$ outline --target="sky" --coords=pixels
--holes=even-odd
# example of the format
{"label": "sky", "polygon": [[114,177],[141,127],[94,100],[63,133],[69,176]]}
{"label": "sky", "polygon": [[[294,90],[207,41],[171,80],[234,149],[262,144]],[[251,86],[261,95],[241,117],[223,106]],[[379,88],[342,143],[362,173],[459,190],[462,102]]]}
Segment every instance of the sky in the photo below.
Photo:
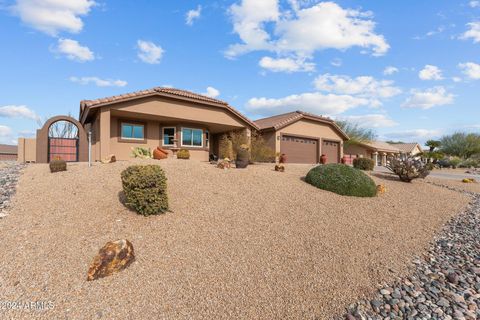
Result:
{"label": "sky", "polygon": [[374,1],[348,0],[326,1],[300,0],[173,1],[29,0],[0,0],[0,94],[0,143],[16,144],[18,137],[31,137],[47,118],[61,114],[69,114],[78,118],[80,100],[101,98],[161,86],[174,86],[224,100],[252,119],[298,110],[350,121],[375,130],[379,139],[423,143],[457,131],[480,132],[480,1],[460,0],[430,0]]}

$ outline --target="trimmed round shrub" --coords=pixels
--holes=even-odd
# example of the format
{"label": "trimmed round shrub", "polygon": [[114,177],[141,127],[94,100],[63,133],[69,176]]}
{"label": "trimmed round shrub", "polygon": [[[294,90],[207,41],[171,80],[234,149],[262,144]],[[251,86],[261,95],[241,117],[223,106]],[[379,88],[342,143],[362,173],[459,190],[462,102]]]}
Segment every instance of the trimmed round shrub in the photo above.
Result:
{"label": "trimmed round shrub", "polygon": [[177,159],[189,159],[190,157],[190,155],[189,150],[185,149],[180,149],[177,153]]}
{"label": "trimmed round shrub", "polygon": [[361,197],[375,197],[377,192],[375,182],[367,175],[363,172],[359,170],[343,164],[328,164],[326,165],[322,165],[312,168],[308,173],[305,179],[306,182],[318,188],[336,193],[341,195]]}
{"label": "trimmed round shrub", "polygon": [[129,167],[122,172],[121,175],[122,184],[125,195],[125,205],[133,209],[140,214],[147,216],[155,214],[164,213],[168,210],[167,179],[163,170],[157,165],[135,165]]}
{"label": "trimmed round shrub", "polygon": [[358,169],[363,170],[372,171],[374,168],[374,160],[367,158],[355,158],[353,161],[353,167]]}

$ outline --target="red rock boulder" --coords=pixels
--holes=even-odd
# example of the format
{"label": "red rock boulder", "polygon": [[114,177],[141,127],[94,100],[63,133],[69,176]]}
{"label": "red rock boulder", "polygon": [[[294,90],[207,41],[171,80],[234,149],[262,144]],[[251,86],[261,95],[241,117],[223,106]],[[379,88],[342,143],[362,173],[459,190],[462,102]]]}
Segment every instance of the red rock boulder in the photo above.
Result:
{"label": "red rock boulder", "polygon": [[122,270],[129,266],[135,259],[133,246],[127,239],[108,242],[101,248],[91,264],[89,270],[88,269],[87,281],[90,281],[105,277]]}

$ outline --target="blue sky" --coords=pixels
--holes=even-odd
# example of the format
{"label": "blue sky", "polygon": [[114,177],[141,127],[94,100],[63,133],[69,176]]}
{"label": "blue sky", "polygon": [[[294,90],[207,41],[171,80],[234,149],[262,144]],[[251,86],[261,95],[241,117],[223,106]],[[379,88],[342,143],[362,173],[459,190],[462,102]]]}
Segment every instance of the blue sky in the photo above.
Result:
{"label": "blue sky", "polygon": [[4,47],[0,52],[0,88],[0,143],[14,143],[18,137],[33,135],[40,122],[53,115],[66,114],[78,115],[79,102],[83,99],[93,99],[160,86],[171,86],[206,94],[226,101],[253,119],[294,110],[303,110],[340,119],[347,119],[375,129],[379,138],[419,142],[457,131],[480,131],[479,83],[480,79],[480,1],[440,1],[436,0],[372,1],[339,0],[333,1],[292,0],[183,1],[18,0],[14,1],[0,0],[0,40]]}

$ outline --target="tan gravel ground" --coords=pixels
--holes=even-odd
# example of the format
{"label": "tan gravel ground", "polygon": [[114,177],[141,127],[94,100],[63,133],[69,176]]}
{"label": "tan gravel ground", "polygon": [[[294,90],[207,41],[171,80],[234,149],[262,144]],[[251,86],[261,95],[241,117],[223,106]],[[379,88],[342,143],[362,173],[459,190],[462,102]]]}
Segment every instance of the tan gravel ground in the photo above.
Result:
{"label": "tan gravel ground", "polygon": [[[376,285],[405,272],[411,255],[421,252],[442,224],[466,205],[468,198],[457,193],[421,182],[409,184],[374,177],[387,186],[387,193],[376,198],[358,198],[344,197],[314,188],[301,180],[311,166],[288,165],[285,173],[274,172],[271,165],[255,165],[243,170],[219,170],[208,164],[194,161],[164,160],[159,164],[166,169],[172,213],[145,218],[125,209],[118,199],[121,190],[120,171],[130,163],[124,162],[87,168],[85,164],[70,164],[67,172],[50,174],[46,165],[29,165],[21,178],[11,214],[0,222],[2,241],[0,248],[0,301],[53,301],[54,308],[47,311],[0,311],[0,318],[23,319],[275,319],[329,319],[359,297],[373,293]],[[87,269],[93,257],[106,241],[127,238],[133,243],[137,259],[127,270],[113,276],[92,282],[85,282]]]}
{"label": "tan gravel ground", "polygon": [[461,182],[461,179],[456,180],[448,179],[442,179],[434,177],[427,177],[426,180],[427,181],[438,184],[445,185],[456,188],[460,190],[470,191],[471,192],[480,193],[480,175],[477,179],[476,177],[476,183],[465,183]]}

